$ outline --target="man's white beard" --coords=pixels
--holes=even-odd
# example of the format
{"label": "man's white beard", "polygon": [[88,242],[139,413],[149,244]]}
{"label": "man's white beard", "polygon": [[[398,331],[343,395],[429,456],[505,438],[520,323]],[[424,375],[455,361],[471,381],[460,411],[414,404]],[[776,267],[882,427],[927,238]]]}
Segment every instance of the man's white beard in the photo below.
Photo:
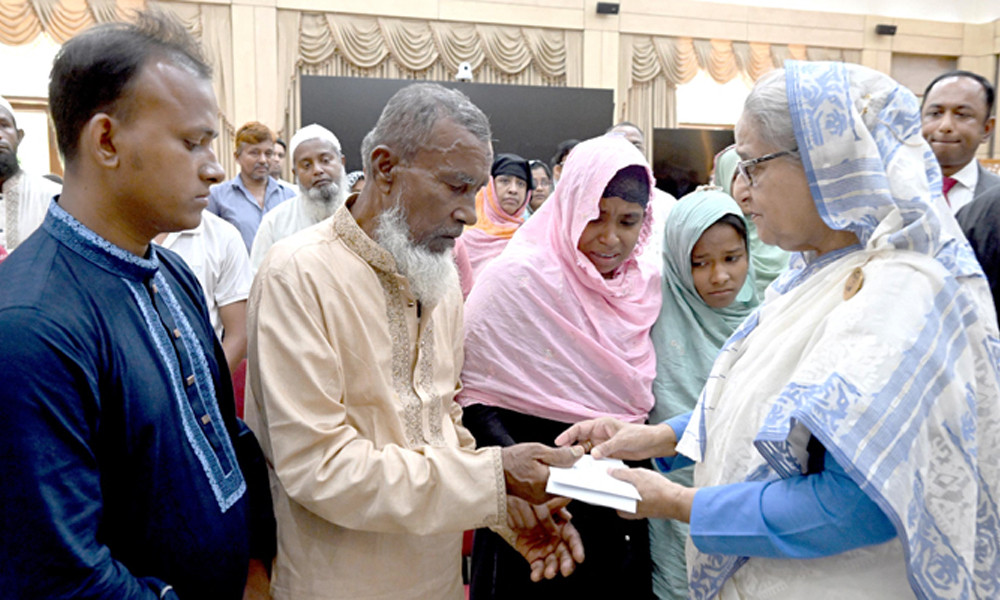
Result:
{"label": "man's white beard", "polygon": [[303,198],[304,208],[313,223],[317,223],[331,216],[344,202],[348,194],[345,177],[342,173],[340,179],[325,186],[315,186],[307,191],[299,184],[300,192]]}
{"label": "man's white beard", "polygon": [[405,213],[399,205],[379,215],[379,221],[374,232],[374,240],[394,257],[399,273],[409,280],[412,293],[423,303],[429,305],[435,305],[453,288],[459,285],[457,271],[451,251],[436,253],[413,242],[405,218]]}

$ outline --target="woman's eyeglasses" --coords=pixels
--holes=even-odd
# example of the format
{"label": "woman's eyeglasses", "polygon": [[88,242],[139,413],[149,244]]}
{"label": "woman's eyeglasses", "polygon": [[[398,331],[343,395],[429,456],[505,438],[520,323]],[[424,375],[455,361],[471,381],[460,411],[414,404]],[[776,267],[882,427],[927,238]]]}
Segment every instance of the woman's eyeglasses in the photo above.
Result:
{"label": "woman's eyeglasses", "polygon": [[753,175],[753,170],[758,164],[772,160],[783,156],[797,154],[798,148],[788,150],[784,150],[764,155],[756,158],[740,161],[737,165],[738,172],[740,176],[744,177],[750,186],[754,185]]}

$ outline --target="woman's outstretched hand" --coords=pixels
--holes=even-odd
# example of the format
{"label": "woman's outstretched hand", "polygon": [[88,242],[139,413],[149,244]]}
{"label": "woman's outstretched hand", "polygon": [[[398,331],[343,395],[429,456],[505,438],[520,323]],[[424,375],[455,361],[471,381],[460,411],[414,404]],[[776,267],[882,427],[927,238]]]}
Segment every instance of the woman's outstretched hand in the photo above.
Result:
{"label": "woman's outstretched hand", "polygon": [[635,486],[641,497],[637,505],[636,513],[618,512],[619,516],[626,519],[659,518],[689,522],[696,488],[691,488],[678,484],[649,469],[633,468],[631,469],[615,469],[608,471],[613,477],[630,483]]}
{"label": "woman's outstretched hand", "polygon": [[630,460],[640,460],[650,458],[674,456],[677,439],[673,429],[666,424],[650,425],[626,423],[610,417],[603,417],[576,423],[558,436],[554,442],[559,446],[582,445],[595,458],[616,458]]}

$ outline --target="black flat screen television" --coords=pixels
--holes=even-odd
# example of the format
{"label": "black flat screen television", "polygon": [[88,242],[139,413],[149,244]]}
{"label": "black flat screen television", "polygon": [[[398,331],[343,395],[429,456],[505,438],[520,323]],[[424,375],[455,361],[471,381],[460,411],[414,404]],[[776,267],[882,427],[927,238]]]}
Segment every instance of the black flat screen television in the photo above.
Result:
{"label": "black flat screen television", "polygon": [[[455,81],[438,83],[463,92],[489,117],[493,132],[495,153],[513,152],[527,159],[539,159],[548,162],[560,142],[569,138],[585,139],[603,134],[613,121],[613,90],[469,83]],[[301,81],[301,124],[319,123],[334,132],[342,143],[348,171],[361,169],[360,142],[376,122],[386,102],[398,90],[415,81],[407,80],[318,76],[302,76]]]}

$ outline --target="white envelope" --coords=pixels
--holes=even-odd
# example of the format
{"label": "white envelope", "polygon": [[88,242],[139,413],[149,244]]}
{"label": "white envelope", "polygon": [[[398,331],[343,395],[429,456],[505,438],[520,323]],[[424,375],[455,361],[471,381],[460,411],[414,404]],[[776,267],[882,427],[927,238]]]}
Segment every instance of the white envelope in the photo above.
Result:
{"label": "white envelope", "polygon": [[592,504],[608,507],[635,514],[637,503],[642,498],[633,484],[613,478],[607,471],[614,468],[627,468],[621,460],[607,458],[596,460],[590,454],[582,456],[571,468],[551,467],[546,489],[550,494],[568,497]]}

